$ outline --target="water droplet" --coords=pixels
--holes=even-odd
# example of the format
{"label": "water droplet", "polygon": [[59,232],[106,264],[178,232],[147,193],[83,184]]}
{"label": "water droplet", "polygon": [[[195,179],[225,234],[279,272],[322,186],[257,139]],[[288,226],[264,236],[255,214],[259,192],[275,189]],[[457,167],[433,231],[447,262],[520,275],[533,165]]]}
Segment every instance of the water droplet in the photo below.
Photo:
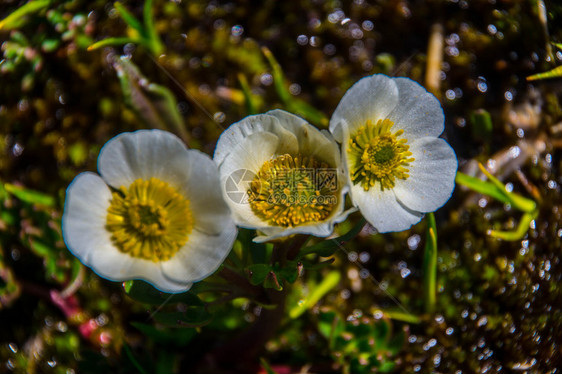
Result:
{"label": "water droplet", "polygon": [[370,31],[373,30],[374,26],[373,22],[369,20],[364,20],[362,24],[362,28],[366,31]]}
{"label": "water droplet", "polygon": [[481,317],[478,321],[477,324],[478,328],[479,327],[485,326],[486,325],[488,321],[486,316]]}
{"label": "water droplet", "polygon": [[294,83],[290,85],[289,88],[290,93],[295,96],[299,95],[301,92],[301,86],[298,84],[296,83]]}
{"label": "water droplet", "polygon": [[216,112],[213,116],[214,121],[218,123],[221,123],[225,121],[226,117],[226,115],[222,112]]}
{"label": "water droplet", "polygon": [[362,279],[365,279],[369,277],[370,276],[370,272],[366,269],[361,269],[360,273],[359,274]]}
{"label": "water droplet", "polygon": [[312,36],[310,39],[310,45],[314,47],[318,47],[320,44],[320,38],[319,38],[316,36]]}
{"label": "water droplet", "polygon": [[455,92],[453,91],[455,90],[449,89],[448,89],[445,94],[446,98],[449,100],[454,100],[456,96]]}
{"label": "water droplet", "polygon": [[373,314],[373,318],[379,320],[379,319],[383,318],[384,315],[382,311],[378,310],[376,310]]}
{"label": "water droplet", "polygon": [[328,21],[335,24],[336,23],[340,21],[345,17],[345,13],[340,9],[338,9],[328,15]]}
{"label": "water droplet", "polygon": [[323,51],[326,55],[331,56],[335,54],[336,52],[336,47],[332,44],[326,44],[323,49]]}
{"label": "water droplet", "polygon": [[402,278],[404,278],[408,277],[411,273],[410,269],[406,268],[404,268],[400,270],[400,274]]}
{"label": "water droplet", "polygon": [[410,335],[408,338],[409,343],[415,343],[417,340],[417,336],[415,335]]}
{"label": "water droplet", "polygon": [[484,93],[487,92],[488,88],[488,87],[486,83],[487,82],[481,81],[477,83],[477,88],[480,92]]}
{"label": "water droplet", "polygon": [[18,348],[16,344],[14,343],[10,343],[9,342],[8,347],[13,353],[17,353],[18,352]]}
{"label": "water droplet", "polygon": [[306,35],[302,34],[297,37],[297,43],[300,45],[304,45],[308,44],[308,37]]}
{"label": "water droplet", "polygon": [[448,328],[447,328],[445,332],[446,332],[447,335],[452,335],[454,331],[455,330],[451,327],[450,327]]}
{"label": "water droplet", "polygon": [[359,261],[363,263],[365,263],[369,261],[370,259],[370,254],[367,252],[364,251],[359,254]]}
{"label": "water droplet", "polygon": [[354,251],[352,251],[348,253],[348,260],[351,262],[356,262],[358,258],[358,254]]}
{"label": "water droplet", "polygon": [[239,37],[243,34],[244,30],[244,28],[240,25],[234,25],[231,30],[231,34],[235,37]]}
{"label": "water droplet", "polygon": [[268,86],[272,84],[273,82],[273,78],[271,74],[269,73],[265,73],[260,76],[260,81],[263,85]]}
{"label": "water droplet", "polygon": [[482,208],[485,208],[487,204],[487,200],[484,198],[482,198],[478,200],[478,206]]}
{"label": "water droplet", "polygon": [[523,138],[525,134],[524,130],[520,128],[518,129],[517,129],[516,133],[519,138]]}
{"label": "water droplet", "polygon": [[414,234],[407,239],[407,244],[410,250],[416,250],[421,240],[421,239],[420,235],[416,234]]}

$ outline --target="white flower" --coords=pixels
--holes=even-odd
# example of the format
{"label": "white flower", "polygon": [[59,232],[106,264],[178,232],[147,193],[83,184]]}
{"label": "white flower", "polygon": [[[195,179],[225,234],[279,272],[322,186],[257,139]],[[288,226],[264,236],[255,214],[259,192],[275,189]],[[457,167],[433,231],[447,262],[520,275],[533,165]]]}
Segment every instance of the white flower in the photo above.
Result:
{"label": "white flower", "polygon": [[452,195],[457,167],[457,160],[454,152],[444,139],[437,138],[444,131],[444,115],[438,100],[417,83],[407,78],[390,78],[381,74],[363,78],[348,90],[338,105],[330,121],[330,130],[342,145],[342,151],[352,200],[366,218],[379,232],[402,231],[420,221],[424,213],[434,211],[443,205]]}
{"label": "white flower", "polygon": [[232,211],[235,222],[240,226],[257,230],[260,234],[254,241],[262,242],[285,236],[299,233],[325,237],[332,233],[334,224],[343,221],[349,212],[344,212],[345,178],[341,167],[340,154],[337,144],[327,131],[320,131],[301,118],[281,110],[274,110],[263,114],[250,116],[230,126],[220,137],[215,150],[214,159],[218,165],[221,177],[221,186],[226,201]]}
{"label": "white flower", "polygon": [[108,141],[101,151],[98,160],[98,167],[101,177],[88,171],[77,176],[67,190],[62,225],[64,241],[71,252],[100,276],[115,281],[142,279],[164,292],[176,293],[188,290],[192,284],[210,275],[220,266],[232,247],[237,231],[220,191],[217,167],[208,156],[196,150],[190,150],[173,134],[158,130],[142,130],[131,133],[124,133]]}

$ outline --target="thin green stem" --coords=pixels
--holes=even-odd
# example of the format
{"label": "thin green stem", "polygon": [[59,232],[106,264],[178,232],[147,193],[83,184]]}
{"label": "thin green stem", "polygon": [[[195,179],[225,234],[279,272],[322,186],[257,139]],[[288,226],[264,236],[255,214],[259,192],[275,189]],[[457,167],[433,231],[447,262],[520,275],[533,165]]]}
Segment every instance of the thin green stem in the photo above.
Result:
{"label": "thin green stem", "polygon": [[427,224],[427,230],[425,247],[424,252],[423,270],[424,272],[424,299],[426,312],[431,314],[435,311],[436,297],[436,284],[437,262],[437,235],[435,219],[433,213],[429,213],[426,220]]}

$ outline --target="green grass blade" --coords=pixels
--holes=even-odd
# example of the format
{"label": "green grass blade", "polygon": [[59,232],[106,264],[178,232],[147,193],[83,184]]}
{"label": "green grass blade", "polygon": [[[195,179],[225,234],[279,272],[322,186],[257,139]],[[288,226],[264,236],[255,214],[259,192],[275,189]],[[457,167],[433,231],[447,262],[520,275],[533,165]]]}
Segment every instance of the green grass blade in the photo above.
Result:
{"label": "green grass blade", "polygon": [[426,218],[427,224],[425,249],[424,250],[423,270],[424,274],[424,296],[425,308],[427,313],[433,313],[435,309],[436,297],[436,285],[437,263],[437,234],[434,213],[429,213]]}
{"label": "green grass blade", "polygon": [[323,297],[332,289],[339,284],[341,277],[340,273],[337,271],[331,271],[316,287],[312,288],[312,292],[301,302],[293,307],[289,312],[290,318],[295,319],[304,313],[307,309],[311,308]]}
{"label": "green grass blade", "polygon": [[532,75],[527,77],[526,80],[529,81],[540,80],[544,79],[557,78],[561,78],[562,76],[562,66],[559,66],[549,71]]}
{"label": "green grass blade", "polygon": [[489,230],[488,234],[492,237],[495,238],[507,241],[515,241],[520,240],[524,237],[527,232],[532,221],[537,218],[538,214],[538,210],[530,213],[525,213],[522,217],[520,222],[516,229],[512,231],[507,231]]}
{"label": "green grass blade", "polygon": [[107,38],[97,42],[91,45],[86,50],[90,51],[108,46],[119,46],[124,45],[128,43],[137,43],[140,41],[132,39],[128,37],[114,37],[110,38]]}
{"label": "green grass blade", "polygon": [[491,197],[495,199],[504,203],[510,203],[506,196],[497,189],[492,183],[482,180],[478,178],[467,175],[458,171],[455,179],[456,183],[464,186],[474,191]]}
{"label": "green grass blade", "polygon": [[247,79],[245,75],[238,73],[238,79],[244,96],[244,100],[246,108],[247,114],[251,115],[259,113],[259,104],[256,98],[252,93]]}
{"label": "green grass blade", "polygon": [[0,21],[0,30],[11,30],[20,27],[23,21],[23,17],[27,15],[41,10],[49,6],[52,0],[37,0],[35,1],[31,1],[23,5],[7,16],[7,17]]}
{"label": "green grass blade", "polygon": [[504,195],[508,202],[515,208],[521,211],[529,213],[536,209],[536,203],[532,200],[525,198],[514,193],[509,192],[505,189],[505,185],[491,174],[483,165],[479,163],[478,165],[480,169],[490,180],[490,182],[494,184],[499,192]]}
{"label": "green grass blade", "polygon": [[34,190],[28,189],[18,186],[6,183],[4,185],[5,190],[20,200],[32,204],[38,204],[53,207],[55,204],[55,199],[51,196]]}
{"label": "green grass blade", "polygon": [[152,0],[145,0],[143,11],[144,30],[144,34],[148,40],[147,41],[150,47],[150,49],[155,56],[159,56],[163,52],[164,48],[160,40],[155,28],[154,19],[154,14],[152,4]]}
{"label": "green grass blade", "polygon": [[145,32],[145,28],[139,20],[131,13],[119,2],[114,2],[114,6],[122,18],[127,24],[129,26],[135,30],[141,35],[146,36]]}

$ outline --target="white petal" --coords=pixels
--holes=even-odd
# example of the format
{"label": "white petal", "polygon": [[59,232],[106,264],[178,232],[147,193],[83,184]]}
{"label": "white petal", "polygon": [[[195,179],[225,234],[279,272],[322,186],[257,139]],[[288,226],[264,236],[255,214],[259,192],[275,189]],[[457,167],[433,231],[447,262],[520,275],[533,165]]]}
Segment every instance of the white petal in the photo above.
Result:
{"label": "white petal", "polygon": [[354,185],[351,189],[351,198],[353,202],[360,210],[367,221],[381,233],[406,230],[421,220],[424,214],[413,211],[405,207],[398,202],[392,190],[388,190],[382,191],[372,188],[366,191],[359,185]]}
{"label": "white petal", "polygon": [[141,279],[151,284],[156,288],[164,292],[171,293],[178,293],[187,291],[192,286],[192,282],[184,282],[176,281],[166,278],[163,273],[159,262],[132,257],[113,248],[104,248],[91,254],[89,260],[91,268],[101,277],[114,281],[123,281],[135,279]]}
{"label": "white petal", "polygon": [[162,270],[166,277],[176,282],[196,282],[211,275],[222,263],[229,253],[232,247],[237,234],[236,226],[231,222],[224,226],[222,231],[217,235],[209,235],[195,230],[189,235],[187,244],[170,260],[161,263]]}
{"label": "white petal", "polygon": [[91,173],[79,174],[68,188],[62,222],[63,237],[68,248],[84,265],[88,266],[101,277],[115,281],[122,281],[134,279],[144,279],[162,291],[175,293],[186,291],[191,285],[172,282],[165,278],[156,263],[151,261],[136,259],[117,250],[111,241],[110,234],[105,228],[107,212],[111,198],[111,192],[105,183],[98,175]]}
{"label": "white petal", "polygon": [[89,172],[78,174],[67,190],[63,217],[62,220],[62,232],[65,243],[69,250],[84,263],[88,265],[87,260],[89,253],[96,251],[97,248],[103,247],[112,246],[109,234],[105,228],[107,212],[112,196],[110,190],[103,180],[96,174]]}
{"label": "white petal", "polygon": [[226,157],[219,168],[221,179],[221,186],[223,193],[224,199],[232,212],[233,218],[238,225],[249,228],[255,228],[263,226],[264,222],[253,213],[248,202],[247,192],[250,188],[250,184],[265,162],[269,160],[274,156],[280,139],[274,134],[267,132],[259,132],[250,135],[234,148],[228,157]]}
{"label": "white petal", "polygon": [[387,118],[388,114],[395,108],[398,102],[398,89],[393,79],[381,74],[375,75],[363,78],[353,85],[345,94],[341,100],[331,118],[329,127],[330,131],[339,142],[342,142],[344,136],[343,127],[347,127],[349,133],[353,133],[357,128],[366,124],[367,120],[371,120],[374,124],[379,119]]}
{"label": "white petal", "polygon": [[254,242],[259,243],[267,242],[276,239],[296,234],[307,234],[319,237],[329,237],[333,232],[335,224],[342,222],[346,219],[348,215],[356,211],[356,208],[351,208],[336,215],[320,223],[316,223],[289,228],[271,227],[265,228],[262,230],[258,230],[258,235],[253,240]]}
{"label": "white petal", "polygon": [[436,138],[428,138],[419,139],[411,143],[410,150],[413,154],[415,160],[409,167],[409,177],[405,180],[397,180],[394,189],[396,196],[404,205],[413,210],[424,212],[430,212],[434,211],[443,205],[450,197],[454,188],[455,182],[454,183],[457,167],[457,159],[453,150],[444,139]]}
{"label": "white petal", "polygon": [[[233,124],[222,133],[216,145],[213,160],[220,166],[224,162],[225,158],[235,151],[235,148],[245,141],[249,136],[256,133],[273,132],[272,128],[278,126],[279,120],[274,116],[267,114],[260,114],[258,115],[248,116],[238,122]],[[296,138],[292,137],[285,147],[289,147],[291,142],[296,144]],[[248,151],[253,151],[253,149],[248,149]]]}
{"label": "white petal", "polygon": [[176,186],[179,192],[183,194],[189,201],[194,220],[195,229],[206,232],[210,234],[216,234],[223,230],[224,226],[231,220],[230,214],[230,210],[223,198],[218,167],[208,155],[196,150],[187,150],[187,158],[178,158],[171,162],[166,171],[167,175],[163,176],[164,180]]}
{"label": "white petal", "polygon": [[158,130],[140,130],[135,132],[121,134],[108,141],[101,150],[98,160],[98,169],[103,179],[110,185],[116,188],[123,186],[127,187],[138,178],[148,180],[152,177],[162,180],[170,164],[186,158],[187,148],[179,138],[169,132]]}
{"label": "white petal", "polygon": [[425,90],[425,88],[409,78],[394,78],[399,92],[399,100],[397,105],[388,117],[394,124],[393,131],[403,129],[405,133],[404,137],[410,141],[421,137],[430,136],[437,137],[444,131],[444,114],[438,99],[433,95]]}

